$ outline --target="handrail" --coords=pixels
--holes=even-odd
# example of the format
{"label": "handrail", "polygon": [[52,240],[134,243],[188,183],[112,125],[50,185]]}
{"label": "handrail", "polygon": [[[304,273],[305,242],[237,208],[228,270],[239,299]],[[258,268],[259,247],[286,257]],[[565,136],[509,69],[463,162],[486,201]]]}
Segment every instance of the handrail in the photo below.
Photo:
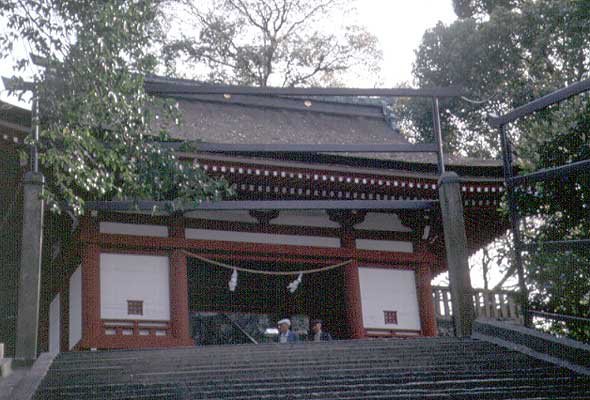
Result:
{"label": "handrail", "polygon": [[513,177],[507,180],[507,183],[511,185],[516,185],[529,184],[544,180],[551,178],[559,177],[576,173],[587,173],[590,169],[590,160],[584,160],[576,162],[556,167],[541,169],[532,173]]}
{"label": "handrail", "polygon": [[590,323],[590,318],[588,318],[572,316],[561,314],[550,313],[541,311],[529,310],[529,313],[532,314],[543,317],[564,321],[579,321],[586,322]]}
{"label": "handrail", "polygon": [[568,86],[564,88],[560,89],[538,99],[516,108],[512,111],[502,116],[492,115],[488,117],[490,125],[495,128],[498,128],[509,123],[514,121],[519,118],[543,109],[549,106],[586,91],[590,90],[590,79],[588,79]]}
{"label": "handrail", "polygon": [[527,250],[529,251],[538,249],[539,248],[556,249],[590,248],[590,239],[579,239],[575,240],[569,240],[549,241],[535,242],[524,244],[522,246],[523,250]]}
{"label": "handrail", "polygon": [[226,314],[225,313],[221,313],[221,315],[225,318],[236,328],[243,334],[254,344],[258,344],[258,341],[257,341],[235,321]]}
{"label": "handrail", "polygon": [[[584,160],[556,167],[544,169],[526,175],[514,177],[512,153],[512,145],[508,138],[507,124],[521,117],[532,114],[551,105],[586,91],[590,90],[590,79],[586,79],[553,92],[538,99],[516,108],[512,111],[502,116],[488,114],[488,119],[491,126],[499,129],[503,162],[504,178],[507,189],[507,197],[511,228],[513,233],[514,253],[517,274],[525,326],[530,327],[532,320],[529,313],[528,289],[525,282],[524,267],[521,252],[526,248],[532,249],[536,246],[524,245],[520,235],[520,218],[516,203],[515,185],[528,184],[573,173],[584,172],[590,165],[590,160]],[[581,246],[583,242],[578,241],[574,246]],[[559,245],[565,247],[565,241]]]}
{"label": "handrail", "polygon": [[[517,293],[516,292],[512,290],[502,289],[489,289],[477,288],[473,288],[472,291],[474,293],[478,292],[483,293],[488,293],[503,294],[514,295]],[[446,290],[451,291],[450,287],[446,286],[442,286],[436,285],[438,286],[432,286],[432,290]]]}

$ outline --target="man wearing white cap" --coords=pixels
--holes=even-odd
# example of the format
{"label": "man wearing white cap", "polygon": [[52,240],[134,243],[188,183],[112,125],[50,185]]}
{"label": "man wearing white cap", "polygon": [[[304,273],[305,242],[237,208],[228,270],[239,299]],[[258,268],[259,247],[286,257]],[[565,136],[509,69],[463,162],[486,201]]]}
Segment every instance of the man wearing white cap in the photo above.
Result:
{"label": "man wearing white cap", "polygon": [[290,331],[291,321],[286,318],[281,320],[277,323],[279,331],[278,342],[281,343],[293,343],[298,341],[298,338],[296,334]]}

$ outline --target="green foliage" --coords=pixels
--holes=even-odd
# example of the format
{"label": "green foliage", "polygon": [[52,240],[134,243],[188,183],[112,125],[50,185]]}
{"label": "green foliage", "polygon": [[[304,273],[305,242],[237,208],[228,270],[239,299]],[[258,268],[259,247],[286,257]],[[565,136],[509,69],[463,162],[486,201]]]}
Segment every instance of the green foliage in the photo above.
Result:
{"label": "green foliage", "polygon": [[[587,21],[590,14],[590,3],[586,1],[554,0],[488,1],[455,1],[455,8],[461,5],[476,11],[459,13],[460,16],[475,15],[459,19],[449,26],[439,24],[425,33],[417,52],[413,71],[418,87],[456,86],[462,89],[470,99],[481,101],[474,103],[460,99],[446,100],[441,103],[441,122],[447,151],[475,157],[497,156],[499,147],[499,135],[486,124],[488,113],[502,113],[564,86],[587,77],[590,64],[586,46],[590,39],[590,25]],[[397,107],[409,135],[418,142],[432,141],[430,105],[409,99],[399,103]],[[530,120],[525,119],[514,125],[514,132],[517,136],[530,130]]]}
{"label": "green foliage", "polygon": [[[143,89],[143,77],[153,71],[157,61],[150,51],[160,34],[157,19],[160,1],[111,0],[98,2],[87,0],[61,0],[13,1],[3,2],[0,13],[8,22],[6,30],[0,34],[0,56],[9,57],[15,43],[21,42],[33,53],[46,59],[46,66],[34,73],[40,100],[42,132],[38,145],[41,166],[48,178],[47,198],[54,209],[58,209],[65,204],[77,213],[82,213],[84,200],[134,199],[174,200],[184,204],[196,203],[205,199],[218,199],[229,192],[226,182],[211,179],[198,169],[177,159],[174,152],[160,143],[167,138],[164,130],[178,118],[174,105],[149,97]],[[18,72],[30,70],[28,58],[17,61]],[[155,126],[161,127],[160,132],[154,132]]]}
{"label": "green foliage", "polygon": [[179,32],[171,31],[169,41],[163,48],[164,57],[169,71],[175,74],[214,82],[260,86],[284,86],[339,85],[344,73],[350,74],[355,71],[365,77],[378,75],[381,54],[377,47],[377,39],[365,29],[354,25],[342,26],[334,25],[332,30],[318,28],[327,20],[344,11],[343,5],[349,2],[338,0],[213,0],[203,1],[183,0],[180,9],[175,9],[176,18],[181,15],[183,30]]}
{"label": "green foliage", "polygon": [[522,0],[453,0],[454,11],[459,18],[480,17],[490,14],[498,7],[511,8],[516,7],[516,5],[522,3]]}
{"label": "green foliage", "polygon": [[[581,173],[536,184],[534,187],[518,190],[517,197],[519,208],[523,214],[542,219],[543,223],[529,238],[536,241],[590,239],[590,173]],[[585,317],[590,317],[589,301],[590,297],[590,249],[576,249],[563,251],[545,250],[541,249],[528,255],[527,265],[528,279],[532,295],[531,301],[534,308],[550,312]],[[556,133],[549,138],[535,146],[536,153],[534,168],[551,168],[578,161],[590,159],[590,103],[582,97],[567,101],[555,110],[549,110],[543,113],[544,122],[537,128]],[[552,332],[568,335],[579,340],[590,341],[590,325],[576,322],[553,322],[549,328]]]}
{"label": "green foliage", "polygon": [[[486,120],[488,113],[501,114],[557,89],[589,77],[590,59],[587,46],[590,41],[590,2],[582,0],[454,0],[454,6],[459,19],[450,26],[439,24],[425,33],[416,55],[414,73],[418,86],[460,86],[470,98],[484,101],[445,100],[442,104],[441,120],[447,151],[472,156],[499,157],[499,133],[490,128]],[[516,163],[522,172],[558,166],[577,161],[590,159],[590,106],[587,95],[582,95],[517,121],[509,126],[510,139],[514,146]],[[536,241],[590,238],[590,176],[588,172],[516,190],[519,210],[527,219],[523,231],[525,241]],[[523,254],[533,307],[550,312],[589,317],[590,281],[590,262],[588,250],[558,251],[546,250]],[[397,104],[411,135],[416,141],[431,141],[431,117],[429,104],[407,101]],[[554,323],[547,327],[551,331],[584,340],[590,340],[590,326],[570,323]],[[510,259],[513,255],[508,247],[503,253]],[[514,268],[509,268],[506,274],[514,274]]]}
{"label": "green foliage", "polygon": [[[586,252],[577,251],[563,253],[551,251],[538,253],[532,257],[527,269],[531,294],[530,301],[533,309],[566,315],[590,318],[590,268],[590,255]],[[570,322],[552,321],[546,328],[551,332],[571,337],[577,340],[590,342],[590,324],[581,322]]]}

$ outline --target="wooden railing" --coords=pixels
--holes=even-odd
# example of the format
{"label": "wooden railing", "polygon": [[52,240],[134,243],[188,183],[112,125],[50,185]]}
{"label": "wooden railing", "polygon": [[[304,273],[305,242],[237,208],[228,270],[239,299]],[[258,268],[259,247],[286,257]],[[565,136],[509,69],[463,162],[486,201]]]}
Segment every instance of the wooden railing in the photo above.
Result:
{"label": "wooden railing", "polygon": [[[517,303],[517,293],[511,291],[501,290],[494,290],[474,289],[473,294],[474,310],[477,317],[481,317],[495,319],[510,320],[523,324],[523,319],[520,307]],[[450,320],[452,316],[451,292],[449,287],[433,286],[433,297],[434,301],[436,318],[440,320]]]}
{"label": "wooden railing", "polygon": [[170,322],[163,320],[130,320],[108,319],[102,319],[102,331],[104,335],[111,336],[162,336],[160,337],[170,336]]}

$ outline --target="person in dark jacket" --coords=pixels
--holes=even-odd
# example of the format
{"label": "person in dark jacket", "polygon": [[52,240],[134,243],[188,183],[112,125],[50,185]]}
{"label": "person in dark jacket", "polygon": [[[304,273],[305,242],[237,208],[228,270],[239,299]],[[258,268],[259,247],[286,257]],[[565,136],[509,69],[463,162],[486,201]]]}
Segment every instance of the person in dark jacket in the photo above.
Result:
{"label": "person in dark jacket", "polygon": [[289,319],[286,318],[281,320],[277,323],[279,331],[279,334],[277,338],[277,342],[282,343],[293,343],[298,341],[298,338],[296,334],[290,330],[291,322]]}
{"label": "person in dark jacket", "polygon": [[322,321],[320,320],[312,320],[310,324],[311,330],[311,332],[308,338],[311,341],[330,341],[332,340],[332,336],[327,332],[322,331]]}

